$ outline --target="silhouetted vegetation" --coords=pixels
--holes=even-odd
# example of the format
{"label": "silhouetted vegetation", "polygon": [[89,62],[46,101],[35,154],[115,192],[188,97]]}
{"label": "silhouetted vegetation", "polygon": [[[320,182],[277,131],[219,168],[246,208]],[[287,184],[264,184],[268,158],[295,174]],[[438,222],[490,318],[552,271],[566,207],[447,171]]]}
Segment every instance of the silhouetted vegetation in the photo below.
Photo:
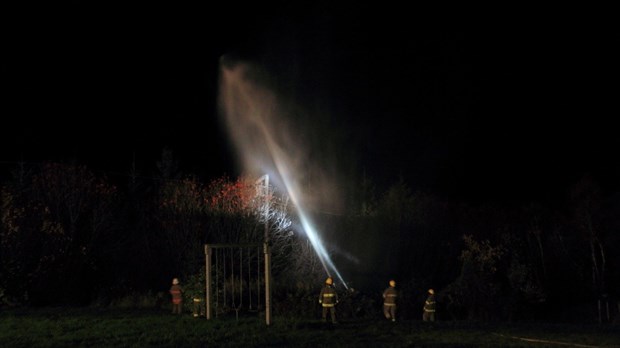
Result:
{"label": "silhouetted vegetation", "polygon": [[[295,232],[296,218],[285,197],[269,196],[272,209],[266,216],[256,202],[251,179],[222,177],[206,182],[195,176],[180,174],[170,153],[164,151],[157,173],[145,177],[133,172],[118,179],[96,174],[85,166],[72,163],[50,163],[16,166],[11,179],[1,183],[0,228],[0,304],[4,306],[29,305],[118,305],[124,301],[149,303],[158,309],[168,301],[166,290],[172,277],[179,277],[198,292],[204,279],[204,243],[262,243],[265,219],[268,215],[273,247],[274,307],[278,313],[307,313],[316,310],[316,297],[325,273],[304,235]],[[405,319],[419,319],[427,288],[436,289],[440,320],[551,320],[599,322],[618,320],[620,279],[619,195],[602,194],[592,179],[584,176],[562,200],[551,203],[531,202],[525,205],[474,204],[448,200],[428,192],[413,191],[402,179],[382,192],[367,178],[350,191],[349,210],[345,215],[322,215],[315,217],[329,249],[353,289],[337,288],[343,292],[342,315],[349,318],[376,318],[381,292],[389,279],[395,279],[403,295],[398,314]]]}

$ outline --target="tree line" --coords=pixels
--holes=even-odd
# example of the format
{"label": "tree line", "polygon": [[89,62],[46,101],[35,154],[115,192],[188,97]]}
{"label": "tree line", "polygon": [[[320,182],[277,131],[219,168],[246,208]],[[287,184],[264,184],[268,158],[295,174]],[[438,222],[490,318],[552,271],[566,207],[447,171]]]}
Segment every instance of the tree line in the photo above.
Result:
{"label": "tree line", "polygon": [[[269,219],[273,246],[274,297],[283,299],[277,310],[291,310],[304,298],[311,306],[325,275],[320,263],[304,236],[296,231],[294,211],[284,196],[269,195],[269,214],[264,214],[252,179],[221,177],[205,182],[193,175],[181,175],[170,151],[164,151],[153,176],[144,177],[131,173],[119,181],[96,174],[86,166],[73,163],[18,164],[13,169],[12,176],[0,184],[0,304],[50,305],[55,304],[88,304],[94,301],[107,301],[134,292],[163,291],[174,276],[189,279],[204,271],[204,243],[262,242],[265,218]],[[318,228],[324,235],[328,249],[356,288],[371,298],[391,279],[395,279],[403,295],[401,307],[415,319],[428,288],[435,288],[442,318],[496,320],[577,318],[604,321],[612,320],[618,315],[620,278],[619,200],[616,195],[603,195],[594,180],[586,176],[572,187],[565,199],[553,205],[533,202],[522,206],[475,204],[446,199],[428,192],[415,191],[402,179],[381,191],[366,177],[357,180],[349,195],[346,213],[335,216],[316,216]],[[296,297],[296,304],[282,305]]]}

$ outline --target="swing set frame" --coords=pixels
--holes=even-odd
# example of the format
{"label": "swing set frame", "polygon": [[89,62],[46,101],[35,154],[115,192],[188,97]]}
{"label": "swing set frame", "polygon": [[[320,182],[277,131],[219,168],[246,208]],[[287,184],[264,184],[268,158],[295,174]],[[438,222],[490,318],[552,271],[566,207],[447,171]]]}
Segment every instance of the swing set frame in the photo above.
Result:
{"label": "swing set frame", "polygon": [[[213,262],[212,258],[215,254],[217,259],[216,249],[242,249],[259,248],[262,246],[263,251],[264,269],[265,319],[266,325],[271,325],[271,252],[268,243],[257,243],[253,244],[205,244],[205,296],[206,316],[207,320],[213,319],[213,304],[218,301],[217,293],[214,300],[212,285],[213,278],[212,274]],[[256,282],[260,285],[260,256],[257,254],[258,269]],[[239,262],[240,272],[239,281],[242,282],[242,257],[240,252],[241,261]],[[241,306],[242,300],[242,294],[240,290],[240,303],[238,308],[232,308],[236,311],[238,320],[238,312]],[[260,286],[258,292],[259,300],[257,305],[260,305]],[[216,263],[216,278],[218,277],[217,272],[218,266]],[[240,289],[243,285],[240,283]],[[249,281],[247,286],[250,287]],[[224,269],[227,267],[224,264]],[[248,266],[248,273],[250,271]]]}

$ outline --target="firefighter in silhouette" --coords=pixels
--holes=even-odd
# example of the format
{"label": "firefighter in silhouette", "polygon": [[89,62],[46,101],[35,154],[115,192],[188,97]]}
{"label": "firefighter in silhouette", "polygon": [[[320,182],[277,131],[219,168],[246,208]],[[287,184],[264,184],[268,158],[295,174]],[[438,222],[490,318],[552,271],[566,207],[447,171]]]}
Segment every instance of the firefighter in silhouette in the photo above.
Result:
{"label": "firefighter in silhouette", "polygon": [[336,309],[335,307],[338,302],[338,296],[333,286],[333,280],[330,276],[325,280],[325,284],[320,293],[319,298],[319,302],[322,306],[322,321],[326,323],[327,313],[330,310],[332,323],[337,323],[336,318]]}
{"label": "firefighter in silhouette", "polygon": [[433,288],[428,290],[429,295],[427,299],[423,308],[423,321],[429,321],[434,322],[435,320],[436,303],[435,300],[434,292]]}
{"label": "firefighter in silhouette", "polygon": [[183,291],[180,285],[179,286],[179,282],[178,278],[174,278],[172,282],[172,285],[169,291],[171,295],[172,299],[172,313],[175,314],[181,314],[182,310],[182,297]]}
{"label": "firefighter in silhouette", "polygon": [[398,293],[395,287],[396,284],[394,280],[390,280],[388,288],[384,290],[383,295],[383,311],[385,318],[394,322],[396,321],[396,317],[397,301]]}

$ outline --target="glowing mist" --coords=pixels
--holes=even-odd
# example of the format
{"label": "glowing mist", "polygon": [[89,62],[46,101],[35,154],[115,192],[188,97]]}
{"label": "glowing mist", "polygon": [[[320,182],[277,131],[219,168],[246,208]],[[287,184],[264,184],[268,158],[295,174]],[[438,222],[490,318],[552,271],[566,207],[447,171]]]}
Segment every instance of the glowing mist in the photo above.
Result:
{"label": "glowing mist", "polygon": [[[302,228],[312,245],[328,275],[335,276],[348,288],[346,283],[329,256],[321,240],[307,211],[307,205],[334,194],[338,191],[324,179],[330,175],[317,174],[317,169],[322,165],[310,163],[307,146],[300,144],[299,134],[304,131],[292,127],[282,115],[286,115],[273,92],[261,84],[257,69],[248,64],[231,61],[223,57],[221,61],[219,101],[220,113],[224,118],[228,133],[235,146],[244,171],[257,177],[268,174],[276,188],[284,189],[297,209]],[[309,172],[313,179],[319,178],[320,184],[313,183],[312,195],[302,188],[302,182],[308,180]]]}

